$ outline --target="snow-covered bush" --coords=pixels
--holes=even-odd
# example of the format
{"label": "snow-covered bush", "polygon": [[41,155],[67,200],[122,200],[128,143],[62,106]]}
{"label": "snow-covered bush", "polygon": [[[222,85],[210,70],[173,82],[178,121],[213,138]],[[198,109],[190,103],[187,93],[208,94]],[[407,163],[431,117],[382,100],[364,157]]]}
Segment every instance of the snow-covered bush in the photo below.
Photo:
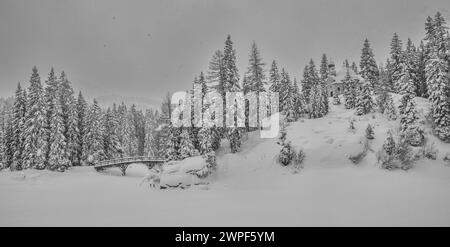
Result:
{"label": "snow-covered bush", "polygon": [[443,159],[444,162],[447,162],[448,165],[450,165],[450,152],[446,153]]}
{"label": "snow-covered bush", "polygon": [[434,143],[424,145],[423,150],[422,148],[422,153],[423,157],[427,158],[428,159],[436,160],[437,159],[437,155],[438,151],[435,147],[435,143],[433,142]]}
{"label": "snow-covered bush", "polygon": [[384,144],[382,149],[377,153],[378,162],[380,163],[382,168],[390,170],[395,169],[400,169],[407,170],[412,168],[414,162],[417,158],[413,153],[413,151],[410,146],[408,142],[401,136],[395,145],[395,143],[391,132],[389,132],[389,135]]}
{"label": "snow-covered bush", "polygon": [[282,147],[278,156],[278,160],[281,164],[285,166],[289,165],[294,158],[295,156],[295,152],[292,147],[290,142],[285,142],[282,146]]}
{"label": "snow-covered bush", "polygon": [[374,139],[374,132],[372,127],[369,123],[366,129],[366,138],[369,139]]}

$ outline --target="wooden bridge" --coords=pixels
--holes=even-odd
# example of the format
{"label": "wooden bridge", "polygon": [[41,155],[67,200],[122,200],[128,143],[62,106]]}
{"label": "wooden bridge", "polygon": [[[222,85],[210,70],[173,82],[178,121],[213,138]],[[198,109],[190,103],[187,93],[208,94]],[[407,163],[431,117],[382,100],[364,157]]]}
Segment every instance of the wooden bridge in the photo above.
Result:
{"label": "wooden bridge", "polygon": [[101,171],[108,168],[112,168],[117,167],[121,169],[123,177],[124,176],[126,175],[126,170],[128,166],[134,163],[142,163],[146,165],[149,169],[153,168],[156,165],[166,162],[167,161],[159,157],[158,157],[136,156],[138,157],[127,157],[101,161],[95,165],[94,166],[94,167],[97,171]]}

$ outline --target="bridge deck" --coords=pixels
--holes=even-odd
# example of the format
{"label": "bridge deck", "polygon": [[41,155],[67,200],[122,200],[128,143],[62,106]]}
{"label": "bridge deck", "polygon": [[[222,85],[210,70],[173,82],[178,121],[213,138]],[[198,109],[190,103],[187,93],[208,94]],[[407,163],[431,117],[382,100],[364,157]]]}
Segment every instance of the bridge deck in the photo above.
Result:
{"label": "bridge deck", "polygon": [[136,157],[128,157],[102,161],[93,166],[96,170],[100,170],[104,168],[115,167],[120,167],[124,165],[128,165],[134,163],[151,163],[156,164],[165,162],[165,160],[159,157],[149,157],[140,156]]}

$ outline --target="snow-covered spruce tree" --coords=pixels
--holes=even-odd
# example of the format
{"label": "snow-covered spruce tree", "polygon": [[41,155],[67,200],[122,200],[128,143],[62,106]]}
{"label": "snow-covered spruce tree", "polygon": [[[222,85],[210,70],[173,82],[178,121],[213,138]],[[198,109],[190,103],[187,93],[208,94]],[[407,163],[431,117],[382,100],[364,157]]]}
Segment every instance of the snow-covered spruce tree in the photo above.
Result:
{"label": "snow-covered spruce tree", "polygon": [[376,63],[372,49],[368,40],[369,39],[365,39],[364,44],[362,50],[360,65],[360,73],[363,78],[368,82],[369,82],[369,89],[369,93],[374,89],[380,86],[378,85],[377,84],[379,75],[379,71]]}
{"label": "snow-covered spruce tree", "polygon": [[83,154],[84,147],[85,145],[85,141],[84,136],[86,135],[87,131],[87,125],[88,107],[87,103],[84,98],[81,92],[79,92],[77,100],[76,110],[77,118],[77,133],[75,137],[75,142],[76,144],[75,149],[76,153],[75,158],[73,161],[73,165],[75,166],[79,166],[83,164],[85,162]]}
{"label": "snow-covered spruce tree", "polygon": [[185,158],[194,156],[197,152],[194,146],[190,136],[189,131],[187,128],[183,128],[183,130],[181,131],[179,147],[179,155],[180,159],[184,159]]}
{"label": "snow-covered spruce tree", "polygon": [[8,168],[8,167],[12,170],[17,170],[22,168],[18,167],[14,168],[13,166],[15,147],[14,132],[13,119],[12,119],[8,117],[5,122],[4,131],[4,155],[3,160],[4,164],[4,168]]}
{"label": "snow-covered spruce tree", "polygon": [[22,164],[24,169],[30,168],[45,169],[45,149],[46,145],[45,120],[45,107],[43,90],[37,68],[34,66],[32,70],[32,74],[30,80],[30,86],[28,90],[28,97],[27,101],[24,131],[23,133],[24,139],[24,151],[22,155],[23,162]]}
{"label": "snow-covered spruce tree", "polygon": [[303,78],[300,83],[301,83],[301,92],[307,101],[308,103],[312,84],[309,74],[310,71],[308,65],[305,65],[305,67],[303,73]]}
{"label": "snow-covered spruce tree", "polygon": [[399,38],[397,34],[398,33],[394,33],[390,46],[390,64],[388,68],[390,72],[392,78],[392,82],[395,90],[397,91],[398,90],[397,86],[401,76],[403,68],[403,57],[404,59],[402,48],[402,42]]}
{"label": "snow-covered spruce tree", "polygon": [[48,164],[51,147],[50,137],[53,130],[51,129],[54,113],[56,107],[55,104],[60,102],[55,101],[59,96],[59,83],[52,67],[48,75],[48,78],[45,83],[46,84],[44,96],[44,100],[46,105],[46,117],[45,122],[46,140],[45,159],[46,165]]}
{"label": "snow-covered spruce tree", "polygon": [[[226,112],[226,101],[225,92],[237,92],[241,90],[239,82],[239,76],[237,67],[236,62],[236,52],[233,47],[233,43],[230,35],[228,35],[225,44],[223,55],[224,83],[223,87],[224,91],[223,95],[224,105],[223,103],[224,111],[222,112]],[[224,114],[223,121],[223,126],[226,126],[226,118],[225,114]]]}
{"label": "snow-covered spruce tree", "polygon": [[144,154],[147,156],[157,156],[156,136],[157,120],[159,116],[158,115],[158,111],[154,111],[150,109],[146,111],[145,118],[145,149]]}
{"label": "snow-covered spruce tree", "polygon": [[405,106],[401,115],[400,116],[400,122],[402,134],[403,138],[404,137],[406,142],[413,146],[418,146],[424,144],[424,137],[423,130],[419,123],[419,119],[417,115],[416,105],[413,97],[404,97],[405,102]]}
{"label": "snow-covered spruce tree", "polygon": [[175,132],[176,131],[174,127],[170,124],[168,130],[168,134],[166,146],[165,155],[164,156],[166,160],[177,160],[180,158],[179,153],[179,139]]}
{"label": "snow-covered spruce tree", "polygon": [[423,42],[422,40],[417,50],[417,69],[418,69],[417,73],[416,90],[416,95],[420,97],[428,98],[429,95],[427,90],[426,77],[425,69],[427,60],[427,51],[426,47]]}
{"label": "snow-covered spruce tree", "polygon": [[210,127],[212,142],[212,150],[215,151],[219,149],[221,145],[221,137],[219,129],[215,126],[214,125],[211,129]]}
{"label": "snow-covered spruce tree", "polygon": [[277,64],[275,60],[273,60],[269,72],[269,90],[271,90],[273,92],[279,92],[280,84],[281,79]]}
{"label": "snow-covered spruce tree", "polygon": [[98,162],[103,160],[107,157],[104,152],[104,144],[103,133],[104,129],[102,124],[103,114],[101,109],[96,99],[94,99],[93,103],[90,107],[88,117],[88,125],[87,130],[84,141],[85,142],[86,164],[89,165],[93,165]]}
{"label": "snow-covered spruce tree", "polygon": [[384,105],[384,109],[383,113],[386,117],[387,119],[392,121],[397,119],[397,113],[392,96],[391,95],[391,94],[386,92],[386,99]]}
{"label": "snow-covered spruce tree", "polygon": [[23,154],[24,150],[25,138],[26,137],[24,133],[26,117],[26,107],[27,101],[26,90],[22,90],[20,83],[19,82],[17,89],[15,93],[15,98],[13,108],[13,118],[11,126],[13,134],[12,133],[13,144],[12,142],[13,147],[12,149],[14,153],[13,157],[13,161],[11,166],[11,170],[22,170]]}
{"label": "snow-covered spruce tree", "polygon": [[[259,109],[260,102],[259,101],[259,96],[261,92],[265,92],[265,88],[267,84],[266,78],[264,72],[264,68],[265,64],[262,60],[260,53],[255,42],[252,43],[251,51],[249,57],[249,63],[247,68],[247,72],[245,75],[247,85],[243,88],[244,93],[252,92],[256,93],[257,99],[257,109]],[[258,127],[260,122],[259,111],[257,111],[257,119]]]}
{"label": "snow-covered spruce tree", "polygon": [[0,170],[1,170],[7,167],[6,164],[6,157],[5,153],[6,149],[6,137],[5,139],[6,134],[5,121],[4,116],[4,112],[2,112],[2,115],[0,119]]}
{"label": "snow-covered spruce tree", "polygon": [[279,111],[284,114],[286,115],[289,109],[293,109],[292,108],[290,97],[291,89],[290,83],[291,84],[289,75],[285,70],[283,67],[281,74],[281,77],[279,89],[278,94],[279,92]]}
{"label": "snow-covered spruce tree", "polygon": [[431,116],[433,120],[433,128],[436,135],[442,140],[446,142],[450,142],[450,77],[448,72],[450,69],[448,45],[448,35],[446,23],[442,15],[438,12],[435,17],[432,27],[430,31],[431,33],[427,44],[429,48],[429,58],[426,64],[425,72],[428,91],[431,104]]}
{"label": "snow-covered spruce tree", "polygon": [[413,95],[418,95],[418,88],[421,87],[421,83],[419,81],[419,55],[416,48],[412,42],[410,38],[408,38],[405,50],[403,54],[404,65],[409,74],[414,85],[414,90]]}
{"label": "snow-covered spruce tree", "polygon": [[61,108],[64,129],[63,133],[65,137],[67,146],[66,147],[67,151],[69,155],[69,166],[71,166],[74,159],[75,161],[76,153],[76,139],[77,131],[76,100],[74,96],[74,91],[64,71],[62,71],[59,80],[59,93]]}
{"label": "snow-covered spruce tree", "polygon": [[289,140],[288,142],[284,142],[282,145],[282,147],[278,156],[278,162],[284,166],[290,165],[296,154],[291,145],[291,143]]}
{"label": "snow-covered spruce tree", "polygon": [[371,96],[371,83],[367,80],[363,85],[358,97],[357,96],[356,105],[356,114],[359,115],[364,115],[370,113],[374,111],[374,105],[375,105]]}
{"label": "snow-covered spruce tree", "polygon": [[107,159],[112,159],[118,157],[123,157],[123,149],[119,140],[116,130],[118,125],[118,121],[113,111],[109,108],[108,108],[102,119],[103,123],[103,130],[104,152]]}
{"label": "snow-covered spruce tree", "polygon": [[324,55],[323,53],[320,66],[320,76],[323,81],[325,81],[328,77],[328,60],[325,53]]}
{"label": "snow-covered spruce tree", "polygon": [[386,153],[386,154],[390,155],[394,154],[395,148],[396,146],[395,141],[393,137],[392,131],[388,131],[388,136],[383,145],[383,148]]}
{"label": "snow-covered spruce tree", "polygon": [[240,151],[241,147],[242,140],[242,132],[241,128],[237,127],[232,127],[228,129],[228,134],[230,142],[230,149],[231,153],[235,153]]}
{"label": "snow-covered spruce tree", "polygon": [[346,109],[351,109],[355,107],[356,101],[356,83],[355,79],[351,78],[351,77],[348,70],[347,70],[345,78],[342,81],[344,89],[344,97],[345,101],[344,104]]}
{"label": "snow-covered spruce tree", "polygon": [[66,140],[64,134],[64,127],[62,115],[62,109],[59,101],[57,97],[54,97],[52,101],[52,120],[50,123],[49,129],[50,133],[48,142],[51,143],[49,149],[48,159],[48,163],[47,168],[53,171],[64,171],[68,168],[69,164],[69,157]]}
{"label": "snow-covered spruce tree", "polygon": [[201,154],[205,154],[210,152],[214,150],[213,147],[213,142],[214,142],[212,133],[211,128],[205,126],[201,128],[198,134],[199,136],[200,148],[200,152]]}
{"label": "snow-covered spruce tree", "polygon": [[358,68],[355,62],[352,62],[352,64],[350,68],[356,73],[354,74],[358,74],[359,73]]}

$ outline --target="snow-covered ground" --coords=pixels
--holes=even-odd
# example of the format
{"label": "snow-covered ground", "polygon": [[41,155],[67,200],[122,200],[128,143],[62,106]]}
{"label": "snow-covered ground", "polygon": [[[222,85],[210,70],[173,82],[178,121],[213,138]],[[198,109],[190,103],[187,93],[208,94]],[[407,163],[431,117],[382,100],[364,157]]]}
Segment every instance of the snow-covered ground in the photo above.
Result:
{"label": "snow-covered ground", "polygon": [[[179,189],[159,190],[139,185],[147,169],[144,165],[135,164],[127,170],[127,177],[121,177],[119,169],[97,174],[92,167],[76,167],[64,173],[30,170],[20,172],[0,171],[0,226],[450,226],[450,165],[446,165],[442,159],[446,152],[450,152],[450,144],[444,144],[431,137],[439,151],[437,160],[421,159],[412,169],[391,171],[380,169],[376,163],[375,153],[371,151],[359,165],[352,164],[346,156],[362,148],[361,142],[368,122],[374,126],[375,138],[370,146],[375,152],[381,147],[389,128],[395,128],[398,123],[387,121],[383,116],[376,114],[358,117],[341,106],[332,106],[330,114],[321,119],[306,119],[289,125],[287,138],[298,148],[302,147],[306,153],[305,168],[297,175],[275,163],[275,156],[280,148],[276,143],[277,139],[260,139],[257,133],[251,133],[240,153],[230,154],[225,144],[218,152],[218,170],[208,187],[194,187],[183,190]],[[418,105],[422,118],[426,108],[426,100],[418,99]],[[355,118],[356,133],[348,132],[349,118]]]}

